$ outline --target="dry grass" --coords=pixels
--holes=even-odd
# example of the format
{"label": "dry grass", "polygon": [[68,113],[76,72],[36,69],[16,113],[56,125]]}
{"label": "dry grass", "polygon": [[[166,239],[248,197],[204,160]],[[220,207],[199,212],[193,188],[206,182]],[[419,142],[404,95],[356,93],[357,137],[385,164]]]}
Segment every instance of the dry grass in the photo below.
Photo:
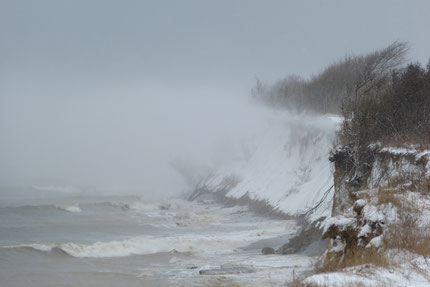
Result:
{"label": "dry grass", "polygon": [[[399,175],[391,178],[388,183],[386,187],[397,190],[398,193],[403,193],[407,191],[419,192],[422,190],[418,187],[422,186],[423,182],[430,180],[421,174],[413,172],[404,172]],[[415,157],[412,158],[415,160]]]}
{"label": "dry grass", "polygon": [[386,146],[397,148],[408,148],[413,147],[418,151],[422,151],[426,150],[430,148],[430,136],[428,135],[420,134],[422,135],[416,135],[412,137],[406,135],[400,136],[394,136],[390,138],[382,140],[385,147]]}
{"label": "dry grass", "polygon": [[[419,225],[419,218],[427,207],[425,198],[430,194],[430,178],[422,176],[418,176],[413,174],[404,174],[395,178],[390,183],[390,188],[379,188],[377,195],[378,197],[378,204],[385,204],[390,203],[398,208],[398,221],[387,225],[386,224],[384,236],[384,246],[388,249],[401,249],[425,256],[430,256],[430,225]],[[407,197],[405,191],[414,191],[415,196]]]}
{"label": "dry grass", "polygon": [[418,217],[407,213],[403,213],[399,215],[398,222],[388,225],[385,232],[384,239],[384,245],[389,249],[403,249],[426,257],[430,255],[430,226],[420,226],[418,223]]}
{"label": "dry grass", "polygon": [[[376,195],[376,204],[381,205],[390,203],[402,212],[411,214],[414,213],[419,217],[422,212],[424,202],[425,202],[424,198],[430,195],[430,178],[425,176],[409,173],[393,178],[386,186],[378,188]],[[422,196],[420,200],[417,196],[408,196],[408,192],[413,192],[413,194]]]}
{"label": "dry grass", "polygon": [[346,250],[341,259],[334,257],[337,255],[330,256],[330,253],[325,257],[324,261],[319,261],[315,266],[317,274],[318,273],[332,272],[341,270],[345,268],[355,266],[367,264],[372,264],[372,265],[385,267],[389,266],[389,262],[383,252],[379,251],[375,248],[363,248],[357,247],[352,249]]}
{"label": "dry grass", "polygon": [[394,206],[398,208],[402,208],[402,202],[398,195],[390,188],[379,188],[377,194],[376,193],[377,199],[377,205],[390,204],[390,203]]}
{"label": "dry grass", "polygon": [[422,194],[425,195],[430,195],[430,179],[429,177],[425,177],[420,180],[417,185],[417,191]]}
{"label": "dry grass", "polygon": [[[398,220],[393,223],[386,222],[384,226],[383,247],[378,249],[376,248],[366,248],[358,247],[354,240],[355,236],[345,236],[344,240],[348,241],[347,248],[344,253],[328,253],[315,263],[315,273],[326,273],[339,271],[342,272],[349,267],[363,265],[380,266],[386,268],[394,267],[397,263],[395,259],[390,261],[390,250],[404,250],[406,254],[417,254],[426,258],[430,256],[430,221],[428,224],[422,223],[423,213],[428,211],[429,207],[428,203],[430,198],[430,178],[426,177],[421,174],[411,172],[392,177],[386,185],[380,187],[376,190],[368,190],[358,191],[354,193],[355,198],[365,199],[367,204],[380,205],[390,205],[394,207],[393,212],[397,212]],[[316,287],[313,285],[306,284],[299,280],[293,281],[287,286],[300,287]],[[361,282],[354,285],[347,286],[360,286]],[[416,270],[420,271],[418,265]]]}

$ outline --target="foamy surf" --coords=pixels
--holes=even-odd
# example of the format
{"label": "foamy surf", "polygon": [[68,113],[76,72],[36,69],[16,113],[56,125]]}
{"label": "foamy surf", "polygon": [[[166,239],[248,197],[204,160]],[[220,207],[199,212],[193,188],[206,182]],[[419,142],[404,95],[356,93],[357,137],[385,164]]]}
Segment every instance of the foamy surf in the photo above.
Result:
{"label": "foamy surf", "polygon": [[239,248],[244,247],[255,240],[273,237],[281,234],[285,232],[285,226],[279,223],[277,227],[273,225],[270,232],[241,231],[224,234],[219,234],[197,235],[198,234],[158,238],[152,237],[146,237],[132,238],[120,241],[98,242],[91,244],[63,243],[49,243],[45,244],[41,243],[6,246],[2,248],[28,248],[39,251],[46,252],[50,252],[56,249],[60,250],[72,257],[83,258],[96,258],[123,257],[133,255],[145,255],[158,253],[175,251],[183,253],[206,254],[216,254],[229,253],[233,252]]}
{"label": "foamy surf", "polygon": [[[255,266],[256,272],[246,276],[267,278],[268,267],[261,262],[261,247],[254,245],[258,241],[267,242],[275,238],[293,233],[297,228],[294,221],[261,217],[249,211],[246,206],[224,207],[209,199],[204,202],[191,202],[178,199],[163,199],[158,201],[139,197],[86,197],[80,196],[67,198],[49,198],[39,202],[31,201],[33,205],[9,206],[0,209],[0,226],[4,228],[0,235],[0,258],[8,258],[10,264],[0,272],[6,276],[10,273],[29,274],[40,265],[45,264],[47,272],[36,276],[38,282],[46,277],[53,282],[52,274],[68,274],[72,272],[85,272],[90,279],[99,280],[100,272],[112,279],[112,271],[135,276],[137,282],[136,286],[159,286],[152,281],[167,280],[166,286],[205,286],[204,277],[198,274],[200,269],[215,269],[224,264],[245,264]],[[284,258],[276,256],[263,257],[277,268],[287,264]]]}
{"label": "foamy surf", "polygon": [[54,205],[54,207],[60,210],[62,210],[74,213],[80,213],[81,211],[81,209],[78,204],[74,205]]}

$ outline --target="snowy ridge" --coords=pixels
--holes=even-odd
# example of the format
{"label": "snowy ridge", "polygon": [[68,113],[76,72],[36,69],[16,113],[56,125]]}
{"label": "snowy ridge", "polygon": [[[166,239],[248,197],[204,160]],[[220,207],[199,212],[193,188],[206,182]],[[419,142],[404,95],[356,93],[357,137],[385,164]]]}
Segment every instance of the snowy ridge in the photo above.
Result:
{"label": "snowy ridge", "polygon": [[[227,197],[238,198],[248,195],[251,200],[261,200],[265,201],[276,210],[289,215],[298,215],[303,214],[318,203],[326,191],[330,189],[333,184],[333,178],[332,169],[328,158],[339,122],[339,118],[331,116],[292,115],[288,113],[282,113],[272,120],[269,126],[262,135],[258,135],[251,144],[254,148],[248,152],[248,156],[218,170],[207,184],[210,189],[215,190],[225,178],[233,176],[239,183],[226,194]],[[315,220],[322,216],[329,216],[331,212],[331,196],[329,195],[324,203],[310,216],[310,220]]]}

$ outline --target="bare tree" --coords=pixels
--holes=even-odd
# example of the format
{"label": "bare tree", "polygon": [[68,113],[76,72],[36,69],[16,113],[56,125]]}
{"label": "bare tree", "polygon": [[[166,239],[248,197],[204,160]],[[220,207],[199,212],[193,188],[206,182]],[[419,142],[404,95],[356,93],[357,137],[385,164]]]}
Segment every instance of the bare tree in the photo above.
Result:
{"label": "bare tree", "polygon": [[383,50],[373,52],[369,55],[355,58],[356,80],[347,86],[349,96],[345,98],[342,104],[342,113],[344,118],[343,127],[343,142],[352,142],[359,148],[369,142],[370,136],[376,132],[373,125],[374,121],[374,104],[378,102],[390,86],[389,87],[391,75],[395,69],[399,68],[404,62],[406,53],[408,49],[407,44],[402,42],[395,42]]}
{"label": "bare tree", "polygon": [[305,109],[325,113],[338,113],[342,111],[341,107],[343,102],[348,102],[357,100],[362,95],[368,94],[368,92],[378,86],[383,86],[383,81],[389,73],[403,63],[407,47],[406,43],[400,42],[394,42],[385,49],[379,50],[366,55],[357,56],[353,55],[347,56],[343,59],[330,65],[314,76],[309,79],[305,79],[293,75],[279,81],[271,86],[267,86],[258,81],[253,91],[260,96],[259,98],[264,100],[272,105],[301,110]]}

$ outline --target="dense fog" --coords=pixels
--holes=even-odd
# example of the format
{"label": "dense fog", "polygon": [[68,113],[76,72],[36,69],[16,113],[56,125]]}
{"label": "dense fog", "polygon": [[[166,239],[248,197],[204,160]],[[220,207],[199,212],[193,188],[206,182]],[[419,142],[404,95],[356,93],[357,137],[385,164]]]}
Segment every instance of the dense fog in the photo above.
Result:
{"label": "dense fog", "polygon": [[[244,141],[265,129],[271,112],[249,101],[249,95],[256,76],[270,82],[294,73],[307,77],[345,54],[366,52],[382,47],[397,39],[410,42],[412,60],[425,61],[430,45],[428,38],[416,32],[416,28],[430,25],[425,9],[404,9],[409,3],[363,1],[352,3],[318,1],[305,3],[280,1],[217,1],[203,4],[199,1],[125,1],[1,1],[0,6],[0,185],[52,186],[78,185],[119,192],[146,194],[157,193],[169,194],[186,190],[196,179],[183,174],[189,171],[200,175],[243,154]],[[362,11],[367,11],[366,21],[358,21]],[[341,23],[352,23],[348,28]]]}
{"label": "dense fog", "polygon": [[[186,90],[172,90],[168,88],[150,88],[126,85],[121,86],[104,83],[100,85],[70,85],[66,90],[50,86],[41,88],[38,82],[32,84],[33,92],[7,98],[8,109],[2,108],[2,151],[1,180],[5,183],[19,183],[43,185],[93,185],[107,189],[159,192],[170,192],[184,189],[184,181],[171,166],[173,162],[187,163],[187,167],[201,173],[210,167],[230,158],[240,150],[240,138],[248,137],[264,123],[264,112],[243,98],[220,91]],[[13,90],[18,91],[29,87],[15,86]]]}

